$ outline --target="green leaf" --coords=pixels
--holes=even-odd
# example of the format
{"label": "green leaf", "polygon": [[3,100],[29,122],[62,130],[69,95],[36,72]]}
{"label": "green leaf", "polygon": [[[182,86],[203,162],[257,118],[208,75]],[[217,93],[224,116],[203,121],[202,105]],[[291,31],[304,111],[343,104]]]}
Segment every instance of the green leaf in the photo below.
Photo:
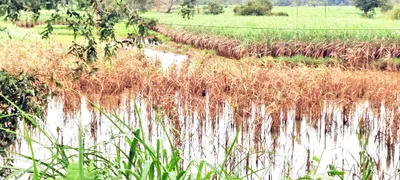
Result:
{"label": "green leaf", "polygon": [[144,168],[142,173],[141,174],[141,180],[146,180],[151,167],[152,165],[153,167],[153,162],[151,161],[146,161],[144,165]]}
{"label": "green leaf", "polygon": [[318,157],[314,156],[312,158],[315,162],[320,163],[320,159]]}
{"label": "green leaf", "polygon": [[200,164],[200,166],[199,166],[196,178],[196,180],[202,180],[202,173],[205,162],[206,161],[201,161]]}

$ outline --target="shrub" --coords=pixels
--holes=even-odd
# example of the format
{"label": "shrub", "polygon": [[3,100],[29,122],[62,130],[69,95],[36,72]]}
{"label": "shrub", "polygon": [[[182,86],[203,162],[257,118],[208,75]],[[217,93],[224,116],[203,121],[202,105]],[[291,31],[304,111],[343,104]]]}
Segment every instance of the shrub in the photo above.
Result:
{"label": "shrub", "polygon": [[392,1],[388,1],[386,2],[381,4],[381,12],[387,12],[393,9],[394,5]]}
{"label": "shrub", "polygon": [[371,10],[366,14],[367,13],[361,13],[361,16],[365,18],[372,19],[376,14],[375,9]]}
{"label": "shrub", "polygon": [[397,20],[399,20],[400,18],[400,5],[396,5],[392,10],[388,11],[388,15],[390,19]]}
{"label": "shrub", "polygon": [[219,0],[210,0],[209,2],[208,0],[207,6],[204,7],[204,13],[207,14],[211,14],[215,15],[220,14],[224,12],[223,7],[224,6],[222,2]]}
{"label": "shrub", "polygon": [[251,1],[244,5],[241,5],[234,8],[234,11],[235,15],[248,16],[248,15],[252,16],[261,16],[268,15],[272,8],[272,4],[268,1],[264,0],[260,0],[256,1]]}
{"label": "shrub", "polygon": [[[40,118],[44,114],[47,103],[48,92],[48,88],[43,84],[35,77],[30,75],[21,74],[17,75],[12,75],[0,69],[0,118],[0,152],[6,148],[13,144],[16,139],[15,134],[9,132],[6,130],[14,131],[16,130],[21,119],[23,119],[20,113],[17,113],[21,110],[36,115]],[[16,108],[17,105],[20,109]]]}
{"label": "shrub", "polygon": [[288,13],[284,12],[270,12],[266,15],[273,16],[289,16]]}

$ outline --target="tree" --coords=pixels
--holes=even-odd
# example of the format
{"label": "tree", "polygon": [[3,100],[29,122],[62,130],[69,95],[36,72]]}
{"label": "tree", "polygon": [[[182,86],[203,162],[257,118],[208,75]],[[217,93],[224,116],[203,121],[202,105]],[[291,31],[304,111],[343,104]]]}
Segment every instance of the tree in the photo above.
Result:
{"label": "tree", "polygon": [[373,12],[375,8],[384,6],[388,1],[389,0],[353,0],[353,3],[355,6],[356,7],[363,11],[363,15],[366,17],[370,16],[369,15],[368,13],[371,12]]}
{"label": "tree", "polygon": [[254,16],[262,16],[266,15],[271,11],[273,7],[270,1],[268,0],[254,0],[256,1],[251,1],[247,3],[244,5],[236,6],[233,11],[234,11],[235,15],[247,16],[251,15],[250,16],[256,15]]}
{"label": "tree", "polygon": [[381,12],[387,12],[391,10],[391,8],[392,10],[394,6],[394,2],[391,0],[387,0],[389,1],[383,2],[383,4],[381,6]]}
{"label": "tree", "polygon": [[194,16],[195,12],[195,10],[196,0],[183,0],[183,3],[181,5],[181,9],[180,13],[184,19],[189,19]]}
{"label": "tree", "polygon": [[292,0],[275,0],[274,2],[273,0],[273,4],[277,6],[288,6],[292,5],[293,1],[292,3]]}
{"label": "tree", "polygon": [[[130,44],[141,47],[145,39],[153,42],[158,40],[153,36],[146,37],[149,28],[153,27],[156,21],[141,17],[140,10],[140,6],[136,9],[129,8],[131,1],[123,0],[114,0],[116,8],[106,8],[106,0],[0,0],[0,13],[6,14],[6,19],[15,22],[19,20],[21,12],[33,12],[33,20],[37,21],[40,15],[40,10],[45,9],[51,9],[55,10],[47,20],[45,29],[41,34],[43,38],[49,38],[53,31],[53,22],[61,18],[66,18],[69,25],[68,28],[73,32],[75,40],[79,36],[84,37],[86,41],[82,44],[74,43],[70,48],[70,53],[76,56],[83,61],[89,64],[97,60],[98,54],[96,46],[99,43],[105,44],[104,55],[107,58],[113,56],[118,47],[122,42],[116,39],[114,26],[124,18],[121,17],[128,17],[126,27],[131,26],[137,27],[131,32],[127,34]],[[61,10],[66,10],[66,17]],[[95,33],[99,33],[99,37],[95,36]],[[143,2],[142,0],[136,2]]]}
{"label": "tree", "polygon": [[168,11],[167,9],[166,13],[171,13],[172,12],[172,8],[175,3],[176,2],[178,2],[174,0],[170,0],[169,6],[168,7]]}
{"label": "tree", "polygon": [[223,3],[219,0],[211,0],[206,4],[208,5],[203,7],[205,14],[211,14],[216,15],[224,12],[223,7]]}

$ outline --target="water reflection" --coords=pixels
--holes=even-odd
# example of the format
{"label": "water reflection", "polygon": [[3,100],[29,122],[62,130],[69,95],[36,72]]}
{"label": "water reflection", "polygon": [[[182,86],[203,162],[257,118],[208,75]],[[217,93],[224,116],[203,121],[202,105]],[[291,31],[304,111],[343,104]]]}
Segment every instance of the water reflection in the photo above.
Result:
{"label": "water reflection", "polygon": [[[198,112],[183,108],[184,104],[179,104],[177,118],[173,119],[163,116],[162,121],[174,139],[175,146],[181,150],[185,166],[191,161],[204,159],[216,165],[222,163],[228,148],[235,137],[236,131],[240,129],[238,142],[232,155],[229,160],[228,167],[242,174],[246,173],[246,166],[256,170],[262,169],[260,176],[264,178],[280,179],[286,176],[296,178],[304,176],[317,163],[312,160],[314,156],[321,158],[318,172],[325,172],[331,164],[340,170],[346,170],[346,177],[351,177],[353,173],[361,172],[359,165],[362,148],[361,140],[370,142],[365,146],[368,153],[376,162],[379,173],[375,177],[397,178],[396,173],[399,163],[398,128],[390,128],[394,121],[389,118],[390,113],[375,114],[371,111],[368,103],[357,105],[348,122],[342,120],[342,110],[330,105],[326,105],[320,119],[312,119],[305,117],[296,120],[296,114],[295,110],[280,113],[278,122],[269,114],[265,110],[265,106],[253,107],[249,117],[243,117],[243,127],[237,127],[234,122],[234,114],[232,108],[227,104],[220,106],[215,117],[211,117],[208,110],[204,118],[200,118]],[[84,128],[84,142],[86,147],[92,146],[98,143],[115,139],[114,143],[119,144],[121,148],[128,149],[127,145],[117,140],[118,132],[104,115],[89,105],[86,100],[82,98],[80,112],[64,113],[63,99],[52,99],[49,104],[46,121],[41,125],[54,135],[61,144],[78,147],[78,124],[80,120]],[[140,127],[139,116],[147,138],[154,146],[157,139],[161,139],[165,145],[169,142],[157,118],[160,114],[148,107],[144,98],[140,96],[133,99],[127,96],[122,97],[119,107],[109,108],[108,112],[116,114],[126,123],[134,127]],[[17,143],[12,147],[13,151],[29,155],[29,149],[24,139],[18,139]],[[35,157],[41,159],[49,158],[49,152],[41,146],[35,144]],[[110,154],[116,153],[115,147],[111,145],[97,146],[98,150]],[[47,145],[46,138],[36,130],[31,130],[32,137]],[[19,167],[29,167],[31,163],[15,158],[13,165]],[[137,114],[134,109],[136,103],[141,113]],[[383,106],[380,112],[387,112]],[[254,176],[249,179],[258,178]]]}

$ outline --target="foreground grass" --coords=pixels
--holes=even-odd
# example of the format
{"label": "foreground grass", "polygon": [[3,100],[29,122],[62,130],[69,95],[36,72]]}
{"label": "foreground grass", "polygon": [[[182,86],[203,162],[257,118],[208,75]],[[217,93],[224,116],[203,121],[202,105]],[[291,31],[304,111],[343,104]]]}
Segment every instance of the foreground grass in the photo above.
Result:
{"label": "foreground grass", "polygon": [[[355,7],[337,6],[331,6],[327,8],[327,14],[325,18],[324,7],[299,7],[297,16],[297,11],[295,7],[274,7],[272,11],[277,12],[281,11],[289,13],[289,17],[267,17],[245,16],[235,16],[233,12],[233,6],[225,9],[225,13],[218,15],[210,15],[196,14],[192,20],[183,20],[178,13],[170,14],[151,12],[145,14],[144,16],[159,20],[160,24],[178,24],[176,25],[168,25],[167,27],[178,31],[183,29],[195,33],[199,33],[214,36],[221,36],[240,40],[244,42],[260,42],[283,41],[293,40],[304,41],[335,41],[339,40],[343,42],[356,41],[379,42],[400,40],[400,31],[395,29],[400,26],[400,21],[394,21],[385,18],[385,15],[380,13],[379,9],[377,9],[377,15],[372,19],[363,18]],[[227,28],[219,28],[221,27],[229,27]]]}

